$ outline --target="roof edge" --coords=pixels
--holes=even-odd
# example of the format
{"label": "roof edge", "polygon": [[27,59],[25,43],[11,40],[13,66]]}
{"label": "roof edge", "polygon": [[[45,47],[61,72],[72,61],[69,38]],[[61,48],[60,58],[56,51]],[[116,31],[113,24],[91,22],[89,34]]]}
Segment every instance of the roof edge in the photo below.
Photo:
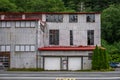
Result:
{"label": "roof edge", "polygon": [[38,48],[38,50],[43,51],[93,51],[95,48],[95,46],[50,46],[46,47]]}
{"label": "roof edge", "polygon": [[11,18],[9,19],[0,19],[0,21],[39,21],[41,19],[35,18],[28,18],[24,19],[20,18]]}

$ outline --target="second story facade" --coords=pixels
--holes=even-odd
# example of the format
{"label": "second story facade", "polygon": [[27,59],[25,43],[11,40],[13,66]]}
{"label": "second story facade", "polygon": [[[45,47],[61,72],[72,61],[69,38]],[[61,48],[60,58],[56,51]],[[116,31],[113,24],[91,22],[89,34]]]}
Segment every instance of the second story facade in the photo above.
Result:
{"label": "second story facade", "polygon": [[44,42],[44,46],[93,46],[97,45],[100,46],[101,44],[101,40],[100,42],[101,34],[100,36],[101,32],[100,25],[101,25],[100,20],[100,13],[56,13],[58,14],[54,13],[50,13],[48,14],[44,14],[42,17],[42,22],[43,20],[46,24],[46,31],[44,35]]}
{"label": "second story facade", "polygon": [[[15,21],[16,22],[15,26],[16,24],[15,30],[18,30],[19,33],[15,33],[15,35],[21,35],[20,39],[21,38],[25,36],[23,35],[30,36],[29,34],[20,33],[20,30],[23,28],[26,32],[26,30],[30,31],[31,29],[35,29],[34,32],[35,30],[36,39],[32,39],[38,42],[35,44],[39,45],[36,47],[54,46],[92,46],[90,45],[94,46],[96,45],[100,46],[101,44],[101,39],[100,41],[101,36],[101,32],[100,25],[101,25],[100,18],[100,13],[1,13],[1,29],[2,29],[8,32],[7,30],[11,30],[12,33],[13,29],[10,29],[11,28],[9,24],[10,24]],[[36,26],[36,28],[30,28],[29,25],[30,20],[33,20],[31,19],[35,20],[35,19],[39,21],[38,24],[40,24],[40,26]],[[22,27],[21,28],[17,28],[17,24],[18,25]],[[21,20],[21,24],[19,25],[19,20]],[[29,26],[25,28],[24,26]],[[29,40],[24,40],[27,41],[31,41]],[[26,20],[26,24],[24,23]],[[4,41],[0,43],[4,43]],[[8,43],[6,44],[10,44],[12,43]],[[33,24],[31,23],[30,23],[31,25]],[[5,27],[4,27],[5,25],[7,26]],[[6,30],[5,28],[6,28],[8,29]],[[6,22],[7,24],[5,24]],[[8,37],[10,37],[9,35]],[[19,43],[18,41],[17,43]],[[24,43],[26,43],[25,41]],[[37,39],[39,40],[36,40]]]}

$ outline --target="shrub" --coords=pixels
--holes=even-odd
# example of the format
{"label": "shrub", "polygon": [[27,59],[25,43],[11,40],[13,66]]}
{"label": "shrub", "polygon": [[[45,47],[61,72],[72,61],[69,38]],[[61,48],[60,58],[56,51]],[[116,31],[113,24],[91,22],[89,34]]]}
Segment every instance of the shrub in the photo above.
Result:
{"label": "shrub", "polygon": [[39,68],[12,68],[8,69],[8,71],[43,71],[45,69]]}
{"label": "shrub", "polygon": [[103,70],[101,69],[105,70],[103,69],[109,69],[108,56],[105,49],[99,48],[101,47],[96,46],[96,47],[93,54],[92,59],[92,69],[95,70]]}

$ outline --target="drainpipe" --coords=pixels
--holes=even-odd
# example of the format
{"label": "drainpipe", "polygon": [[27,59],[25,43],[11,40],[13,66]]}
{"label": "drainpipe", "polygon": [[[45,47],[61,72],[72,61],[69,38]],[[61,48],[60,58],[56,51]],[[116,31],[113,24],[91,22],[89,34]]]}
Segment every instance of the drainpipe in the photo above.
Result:
{"label": "drainpipe", "polygon": [[39,24],[37,20],[36,21],[36,68],[38,68],[38,53],[39,55],[38,48],[38,30]]}

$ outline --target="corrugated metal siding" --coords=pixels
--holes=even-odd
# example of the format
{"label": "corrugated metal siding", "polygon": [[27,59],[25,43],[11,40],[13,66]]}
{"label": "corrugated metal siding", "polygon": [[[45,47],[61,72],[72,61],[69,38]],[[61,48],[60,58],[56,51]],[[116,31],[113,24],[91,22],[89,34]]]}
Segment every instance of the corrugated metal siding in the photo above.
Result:
{"label": "corrugated metal siding", "polygon": [[69,17],[68,15],[64,15],[63,21],[66,21],[62,23],[58,23],[52,22],[54,23],[47,22],[47,26],[49,30],[53,29],[57,29],[60,30],[60,41],[59,39],[60,43],[60,46],[64,46],[64,45],[68,46],[70,45],[69,42],[69,37],[70,33],[69,35],[69,30],[73,30],[73,42],[74,40],[73,44],[78,46],[80,45],[87,46],[87,30],[93,30],[95,31],[94,36],[94,45],[99,45],[100,47],[100,19],[99,17],[101,16],[97,15],[99,14],[95,15],[95,18],[96,22],[88,23],[86,21],[86,15],[84,14],[80,15],[78,15],[78,23],[69,23]]}
{"label": "corrugated metal siding", "polygon": [[41,56],[88,56],[88,53],[92,53],[92,51],[41,51]]}

